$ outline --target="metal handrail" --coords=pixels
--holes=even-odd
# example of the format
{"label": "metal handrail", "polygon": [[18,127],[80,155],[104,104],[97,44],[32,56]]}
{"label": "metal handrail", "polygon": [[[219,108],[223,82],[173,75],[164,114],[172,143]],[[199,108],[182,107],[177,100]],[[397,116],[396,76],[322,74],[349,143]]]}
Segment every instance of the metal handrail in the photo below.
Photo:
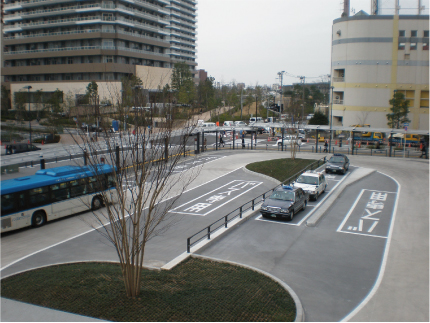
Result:
{"label": "metal handrail", "polygon": [[[288,178],[282,182],[278,185],[262,194],[261,194],[237,208],[221,218],[207,226],[193,235],[187,238],[187,253],[190,253],[191,247],[195,245],[206,238],[210,241],[210,235],[218,230],[222,227],[228,228],[228,223],[229,223],[239,216],[241,219],[244,212],[250,209],[254,210],[255,206],[263,202],[266,197],[266,193],[272,192],[285,183],[289,184],[292,182],[296,181],[298,176],[299,176],[304,172],[310,169],[317,169],[320,165],[324,165],[326,162],[326,155],[324,157],[310,164],[303,169]],[[192,242],[190,240],[203,232],[207,232],[203,236],[199,237],[196,241]],[[222,224],[218,226],[218,222],[222,222]],[[316,164],[317,166],[314,168],[312,167]],[[229,217],[234,214],[235,216]],[[239,212],[236,214],[234,213]],[[216,227],[213,226],[217,225]]]}

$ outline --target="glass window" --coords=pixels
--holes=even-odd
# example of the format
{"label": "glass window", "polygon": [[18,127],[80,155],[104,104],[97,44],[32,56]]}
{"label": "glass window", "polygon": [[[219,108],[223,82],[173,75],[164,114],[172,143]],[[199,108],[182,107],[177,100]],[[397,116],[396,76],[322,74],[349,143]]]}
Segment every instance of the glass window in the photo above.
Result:
{"label": "glass window", "polygon": [[15,212],[15,194],[6,194],[1,196],[1,214],[4,215],[6,215]]}
{"label": "glass window", "polygon": [[410,46],[410,50],[416,50],[417,48],[417,43],[411,43]]}
{"label": "glass window", "polygon": [[85,179],[81,179],[79,180],[75,180],[70,182],[71,190],[71,198],[81,196],[86,194],[87,190]]}
{"label": "glass window", "polygon": [[411,37],[417,37],[417,30],[411,30]]}
{"label": "glass window", "polygon": [[110,188],[115,187],[116,183],[116,181],[115,177],[113,173],[107,175],[107,188]]}
{"label": "glass window", "polygon": [[405,30],[399,30],[399,37],[405,37]]}
{"label": "glass window", "polygon": [[69,189],[67,183],[61,183],[57,184],[51,185],[50,190],[51,188],[51,198],[53,202],[55,202],[63,200],[70,198],[70,194]]}
{"label": "glass window", "polygon": [[48,186],[44,186],[46,187],[43,187],[32,189],[28,191],[29,197],[29,207],[33,207],[49,203],[50,198],[49,197],[49,190]]}
{"label": "glass window", "polygon": [[398,48],[400,50],[404,50],[405,48],[405,43],[400,43],[399,41]]}

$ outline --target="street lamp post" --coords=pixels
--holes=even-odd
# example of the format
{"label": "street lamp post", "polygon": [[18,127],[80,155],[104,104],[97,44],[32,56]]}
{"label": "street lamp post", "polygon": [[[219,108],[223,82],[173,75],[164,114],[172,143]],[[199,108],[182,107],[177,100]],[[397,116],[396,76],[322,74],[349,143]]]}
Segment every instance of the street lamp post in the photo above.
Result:
{"label": "street lamp post", "polygon": [[331,145],[333,138],[332,126],[333,116],[333,94],[334,86],[331,86],[331,101],[330,118],[330,136],[329,149],[329,153],[331,150]]}
{"label": "street lamp post", "polygon": [[31,86],[25,86],[27,87],[23,87],[28,90],[28,97],[29,113],[29,136],[30,134],[29,142],[31,145],[32,141],[31,121],[30,110],[31,112],[30,105],[30,89],[33,87]]}
{"label": "street lamp post", "polygon": [[281,80],[281,87],[280,92],[281,90],[280,96],[281,100],[280,105],[280,112],[282,115],[283,109],[282,95],[283,93],[282,94],[283,86],[283,74],[286,72],[284,71],[280,71],[282,72],[278,72],[278,74]]}

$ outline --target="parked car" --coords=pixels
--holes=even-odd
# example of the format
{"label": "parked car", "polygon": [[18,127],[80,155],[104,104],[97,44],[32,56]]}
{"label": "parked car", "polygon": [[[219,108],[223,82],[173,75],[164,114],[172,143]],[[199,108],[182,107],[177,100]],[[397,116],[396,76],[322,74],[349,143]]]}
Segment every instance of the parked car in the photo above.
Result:
{"label": "parked car", "polygon": [[300,175],[294,183],[293,186],[302,188],[306,192],[308,193],[310,198],[317,200],[320,195],[325,192],[327,186],[327,182],[323,173],[321,172],[310,171],[306,171],[306,172]]}
{"label": "parked car", "polygon": [[[294,136],[285,136],[283,142],[284,145],[291,145],[292,141],[295,145],[301,145],[302,143],[301,139]],[[282,138],[278,140],[277,141],[277,145],[280,146],[282,145]]]}
{"label": "parked car", "polygon": [[33,151],[41,150],[41,148],[34,146],[36,145],[31,144],[17,143],[19,144],[14,144],[6,145],[6,153],[7,155],[12,154],[22,153],[26,152]]}
{"label": "parked car", "polygon": [[268,218],[270,217],[275,218],[286,218],[290,220],[293,220],[295,214],[301,210],[305,209],[309,200],[309,195],[299,187],[286,186],[284,185],[278,189],[273,192],[269,198],[265,199],[261,207],[260,211],[263,217]]}
{"label": "parked car", "polygon": [[241,121],[235,121],[234,124],[234,126],[239,127],[243,126],[247,126],[247,124],[245,122]]}
{"label": "parked car", "polygon": [[234,126],[234,122],[232,121],[224,121],[223,126]]}
{"label": "parked car", "polygon": [[325,172],[328,173],[334,173],[338,172],[344,174],[345,174],[348,169],[350,164],[349,160],[347,156],[343,154],[334,154],[328,161],[325,168]]}

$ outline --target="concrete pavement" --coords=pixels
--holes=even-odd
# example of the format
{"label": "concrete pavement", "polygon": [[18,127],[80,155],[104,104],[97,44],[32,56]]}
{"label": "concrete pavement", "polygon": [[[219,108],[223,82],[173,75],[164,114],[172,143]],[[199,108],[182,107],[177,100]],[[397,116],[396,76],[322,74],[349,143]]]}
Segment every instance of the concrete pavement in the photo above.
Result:
{"label": "concrete pavement", "polygon": [[[388,256],[384,262],[380,278],[363,302],[344,320],[356,321],[429,321],[429,275],[429,167],[428,160],[404,160],[400,158],[388,158],[361,156],[350,156],[352,165],[374,169],[395,179],[401,187],[394,226],[391,240],[388,245],[389,249]],[[2,321],[88,321],[93,319],[66,313],[42,308],[36,309],[32,305],[21,303],[1,298],[1,308]],[[228,171],[255,161],[288,157],[290,153],[272,152],[247,151],[239,156],[232,155],[217,162],[213,162],[209,167],[204,167],[199,177],[193,185],[195,187]],[[299,153],[297,158],[321,158],[322,154]],[[227,154],[224,150],[217,154]]]}

